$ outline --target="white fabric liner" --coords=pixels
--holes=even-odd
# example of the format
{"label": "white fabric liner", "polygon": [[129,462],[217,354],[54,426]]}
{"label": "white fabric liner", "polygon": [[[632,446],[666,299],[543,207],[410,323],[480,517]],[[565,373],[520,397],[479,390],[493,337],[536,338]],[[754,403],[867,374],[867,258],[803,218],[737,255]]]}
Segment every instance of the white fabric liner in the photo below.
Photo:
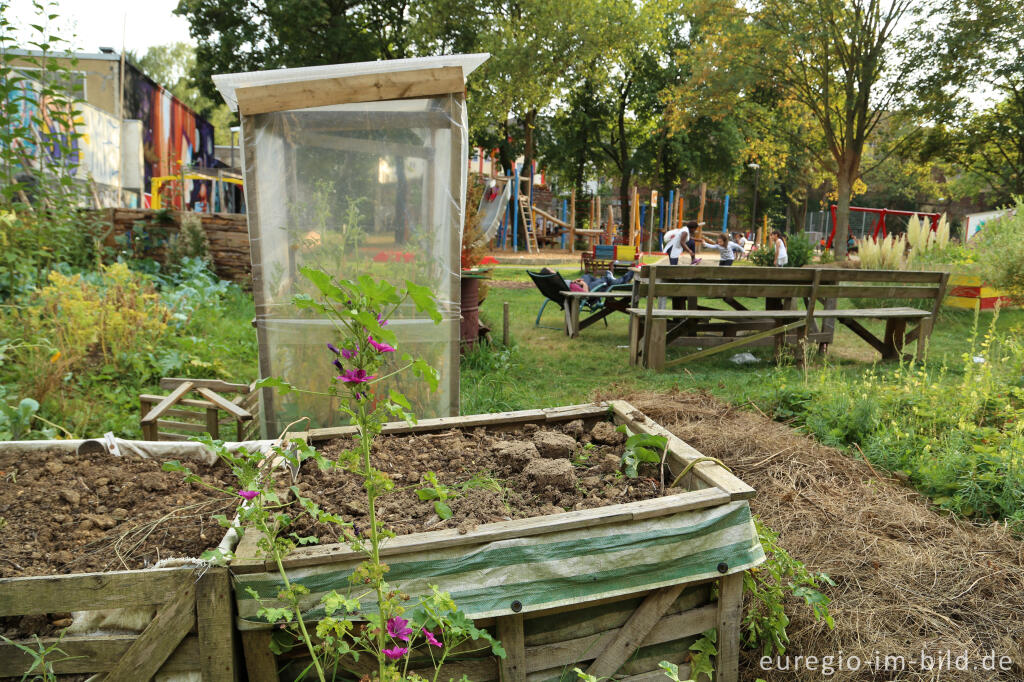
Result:
{"label": "white fabric liner", "polygon": [[393,60],[386,60],[249,72],[214,75],[212,79],[231,110],[236,112],[238,108],[236,93],[238,88],[366,75],[391,73],[448,67],[462,67],[464,79],[490,57],[488,53],[450,55]]}

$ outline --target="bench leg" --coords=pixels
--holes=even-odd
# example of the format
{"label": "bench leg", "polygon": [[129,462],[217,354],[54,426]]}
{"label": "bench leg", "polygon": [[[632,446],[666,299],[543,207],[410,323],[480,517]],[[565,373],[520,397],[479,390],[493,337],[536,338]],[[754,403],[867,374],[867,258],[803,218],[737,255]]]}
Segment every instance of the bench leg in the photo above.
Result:
{"label": "bench leg", "polygon": [[651,328],[647,333],[651,333],[650,358],[644,358],[644,366],[650,369],[659,370],[663,369],[665,365],[666,351],[667,320],[664,318],[654,318],[651,323]]}
{"label": "bench leg", "polygon": [[887,319],[883,341],[884,348],[882,353],[883,359],[888,360],[900,359],[906,331],[907,320],[902,318]]}
{"label": "bench leg", "polygon": [[641,316],[632,314],[631,313],[629,327],[629,366],[637,366],[639,361],[639,353],[641,337]]}
{"label": "bench leg", "polygon": [[926,360],[928,341],[932,328],[933,322],[931,318],[922,318],[919,323],[919,331],[916,343],[916,361],[922,364]]}

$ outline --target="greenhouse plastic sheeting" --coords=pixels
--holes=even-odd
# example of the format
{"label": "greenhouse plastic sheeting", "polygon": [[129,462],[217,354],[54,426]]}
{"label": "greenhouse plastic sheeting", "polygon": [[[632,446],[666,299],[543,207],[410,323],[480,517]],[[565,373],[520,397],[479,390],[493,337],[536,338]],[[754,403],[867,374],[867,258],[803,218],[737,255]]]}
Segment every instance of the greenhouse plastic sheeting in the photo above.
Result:
{"label": "greenhouse plastic sheeting", "polygon": [[[397,336],[399,350],[427,360],[441,375],[439,391],[430,394],[421,382],[400,374],[387,385],[405,393],[419,417],[451,416],[458,403],[459,260],[465,199],[466,114],[462,94],[390,101],[346,104],[245,116],[243,127],[257,328],[260,339],[260,375],[281,377],[299,388],[326,392],[334,374],[326,344],[338,340],[331,322],[307,316],[290,305],[294,295],[317,293],[299,271],[304,266],[319,268],[341,279],[370,275],[400,286],[407,280],[432,289],[443,311],[443,321],[438,326],[408,303],[395,312],[389,326]],[[294,393],[284,396],[263,394],[268,436],[301,417],[311,417],[310,427],[339,426],[340,419],[329,398]]]}
{"label": "greenhouse plastic sheeting", "polygon": [[[405,553],[384,558],[389,567],[386,579],[393,588],[410,595],[429,594],[431,584],[450,593],[460,609],[472,618],[502,616],[551,608],[721,577],[720,563],[727,563],[726,575],[744,571],[765,561],[747,501],[739,501],[703,510],[689,511],[641,521],[631,521],[449,548]],[[365,586],[352,587],[348,580],[361,561],[354,560],[288,571],[289,581],[309,587],[310,593],[304,600],[306,618],[318,619],[324,616],[319,600],[328,591],[365,595]],[[235,575],[239,620],[260,623],[258,608],[271,604],[284,586],[277,574]],[[364,612],[377,610],[371,594],[362,600]]]}

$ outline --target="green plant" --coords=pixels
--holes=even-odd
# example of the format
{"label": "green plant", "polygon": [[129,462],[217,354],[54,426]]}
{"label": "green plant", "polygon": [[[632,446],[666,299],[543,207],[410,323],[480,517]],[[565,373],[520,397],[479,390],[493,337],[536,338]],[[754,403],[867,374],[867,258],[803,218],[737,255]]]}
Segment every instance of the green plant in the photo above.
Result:
{"label": "green plant", "polygon": [[184,263],[193,258],[209,265],[210,259],[209,240],[199,215],[192,213],[183,213],[180,220],[178,231],[171,234],[168,240],[166,262],[169,269],[173,272],[181,268]]}
{"label": "green plant", "polygon": [[427,501],[433,500],[433,505],[436,513],[440,519],[445,520],[451,518],[452,514],[452,509],[447,505],[447,500],[456,496],[457,493],[449,487],[439,482],[433,470],[425,473],[423,477],[424,481],[429,487],[418,489],[416,493],[420,500]]}
{"label": "green plant", "polygon": [[1015,197],[1015,206],[1003,216],[986,222],[981,232],[975,237],[978,268],[983,279],[988,285],[1004,291],[1017,302],[1024,302],[1024,197]]}
{"label": "green plant", "polygon": [[[371,446],[386,419],[396,417],[414,421],[408,400],[394,390],[378,393],[377,384],[403,371],[410,371],[435,390],[438,374],[423,361],[404,354],[399,368],[391,368],[391,357],[397,353],[395,334],[387,328],[390,315],[407,300],[438,323],[441,318],[430,290],[407,281],[403,290],[366,276],[354,281],[336,281],[322,271],[303,268],[302,273],[320,293],[317,297],[297,295],[295,305],[321,313],[333,322],[339,335],[337,346],[329,343],[326,351],[337,377],[327,394],[336,399],[340,410],[357,428],[357,446],[330,460],[297,443],[295,454],[278,453],[294,472],[310,459],[323,468],[341,468],[363,479],[370,525],[358,530],[341,517],[325,511],[301,495],[297,485],[289,488],[293,500],[288,508],[277,494],[267,460],[244,453],[236,457],[220,450],[218,455],[229,463],[241,488],[234,493],[246,499],[239,512],[239,532],[259,532],[259,551],[276,566],[284,587],[273,604],[261,600],[260,616],[269,622],[280,624],[309,655],[312,663],[299,677],[312,670],[321,681],[348,658],[368,654],[377,661],[377,680],[405,678],[412,650],[418,646],[426,649],[436,663],[435,680],[448,652],[472,640],[484,642],[496,655],[505,656],[502,647],[485,631],[479,630],[456,607],[449,596],[434,589],[408,606],[409,597],[394,590],[385,580],[388,568],[379,555],[382,541],[394,535],[380,524],[376,512],[378,500],[394,488],[389,476],[372,465]],[[296,515],[307,514],[318,522],[335,524],[352,549],[367,557],[350,578],[351,589],[344,594],[333,589],[319,601],[327,616],[318,622],[314,638],[304,621],[302,601],[310,590],[301,582],[291,580],[281,561],[297,545],[317,541],[291,532]],[[431,474],[424,477],[431,487],[423,490],[441,514],[452,491]],[[265,378],[257,386],[274,388],[283,394],[300,390],[280,378]],[[366,627],[355,624],[356,617],[366,619]],[[182,469],[178,463],[166,465]]]}
{"label": "green plant", "polygon": [[768,267],[774,265],[775,255],[774,246],[770,245],[758,246],[751,250],[748,257],[750,261],[755,265]]}
{"label": "green plant", "polygon": [[811,608],[816,619],[823,620],[830,629],[834,627],[834,621],[828,610],[829,598],[819,590],[822,585],[836,585],[826,573],[810,573],[802,563],[792,558],[778,543],[778,535],[754,517],[759,540],[766,553],[766,562],[744,574],[744,588],[749,597],[749,606],[743,620],[745,645],[762,651],[763,655],[783,654],[789,641],[787,629],[790,622],[783,605],[788,594],[801,599]]}
{"label": "green plant", "polygon": [[667,448],[667,438],[663,436],[640,433],[627,436],[622,457],[622,471],[629,478],[636,478],[638,474],[638,467],[640,463],[660,464]]}
{"label": "green plant", "polygon": [[[58,678],[54,670],[54,664],[81,658],[84,656],[68,656],[64,650],[60,648],[63,637],[63,632],[57,640],[46,645],[37,635],[33,635],[34,641],[34,647],[11,640],[0,634],[0,640],[20,651],[31,659],[32,663],[20,678],[22,682],[32,681],[51,682],[56,682]],[[55,660],[54,656],[59,654],[61,658]]]}
{"label": "green plant", "polygon": [[[17,402],[16,406],[7,403],[4,397],[5,390],[0,386],[0,439],[7,440],[19,440],[27,438],[33,430],[33,422],[40,407],[38,402],[31,398],[24,398]],[[54,432],[48,429],[41,433],[45,436],[52,436]]]}
{"label": "green plant", "polygon": [[788,267],[801,267],[809,263],[813,260],[814,250],[814,246],[804,232],[796,232],[787,239]]}
{"label": "green plant", "polygon": [[710,629],[703,632],[701,637],[688,647],[691,652],[689,676],[687,680],[680,680],[678,665],[667,661],[660,662],[659,666],[668,678],[674,682],[697,682],[710,681],[714,672],[714,667],[711,659],[719,653],[716,646],[717,634],[717,629]]}

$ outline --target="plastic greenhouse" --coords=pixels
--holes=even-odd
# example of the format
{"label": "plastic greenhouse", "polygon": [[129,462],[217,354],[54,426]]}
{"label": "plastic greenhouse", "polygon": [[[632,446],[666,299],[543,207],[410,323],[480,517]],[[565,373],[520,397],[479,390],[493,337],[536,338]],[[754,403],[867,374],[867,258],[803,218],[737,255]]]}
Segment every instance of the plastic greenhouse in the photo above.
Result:
{"label": "plastic greenhouse", "polygon": [[[326,391],[333,373],[324,345],[333,338],[331,322],[302,315],[289,303],[295,294],[312,292],[298,269],[308,265],[348,279],[367,274],[401,284],[407,279],[432,288],[444,312],[439,326],[409,306],[396,312],[391,322],[401,349],[425,358],[441,373],[441,387],[431,394],[418,382],[399,374],[396,387],[406,393],[420,418],[458,415],[459,404],[460,249],[466,186],[467,129],[464,90],[466,77],[488,57],[476,54],[287,69],[213,76],[216,85],[231,108],[240,111],[243,155],[261,376],[279,376],[300,387],[316,391]],[[277,395],[266,389],[262,396],[266,434],[273,436],[295,419],[309,415],[315,427],[339,425],[330,399],[299,394]]]}

